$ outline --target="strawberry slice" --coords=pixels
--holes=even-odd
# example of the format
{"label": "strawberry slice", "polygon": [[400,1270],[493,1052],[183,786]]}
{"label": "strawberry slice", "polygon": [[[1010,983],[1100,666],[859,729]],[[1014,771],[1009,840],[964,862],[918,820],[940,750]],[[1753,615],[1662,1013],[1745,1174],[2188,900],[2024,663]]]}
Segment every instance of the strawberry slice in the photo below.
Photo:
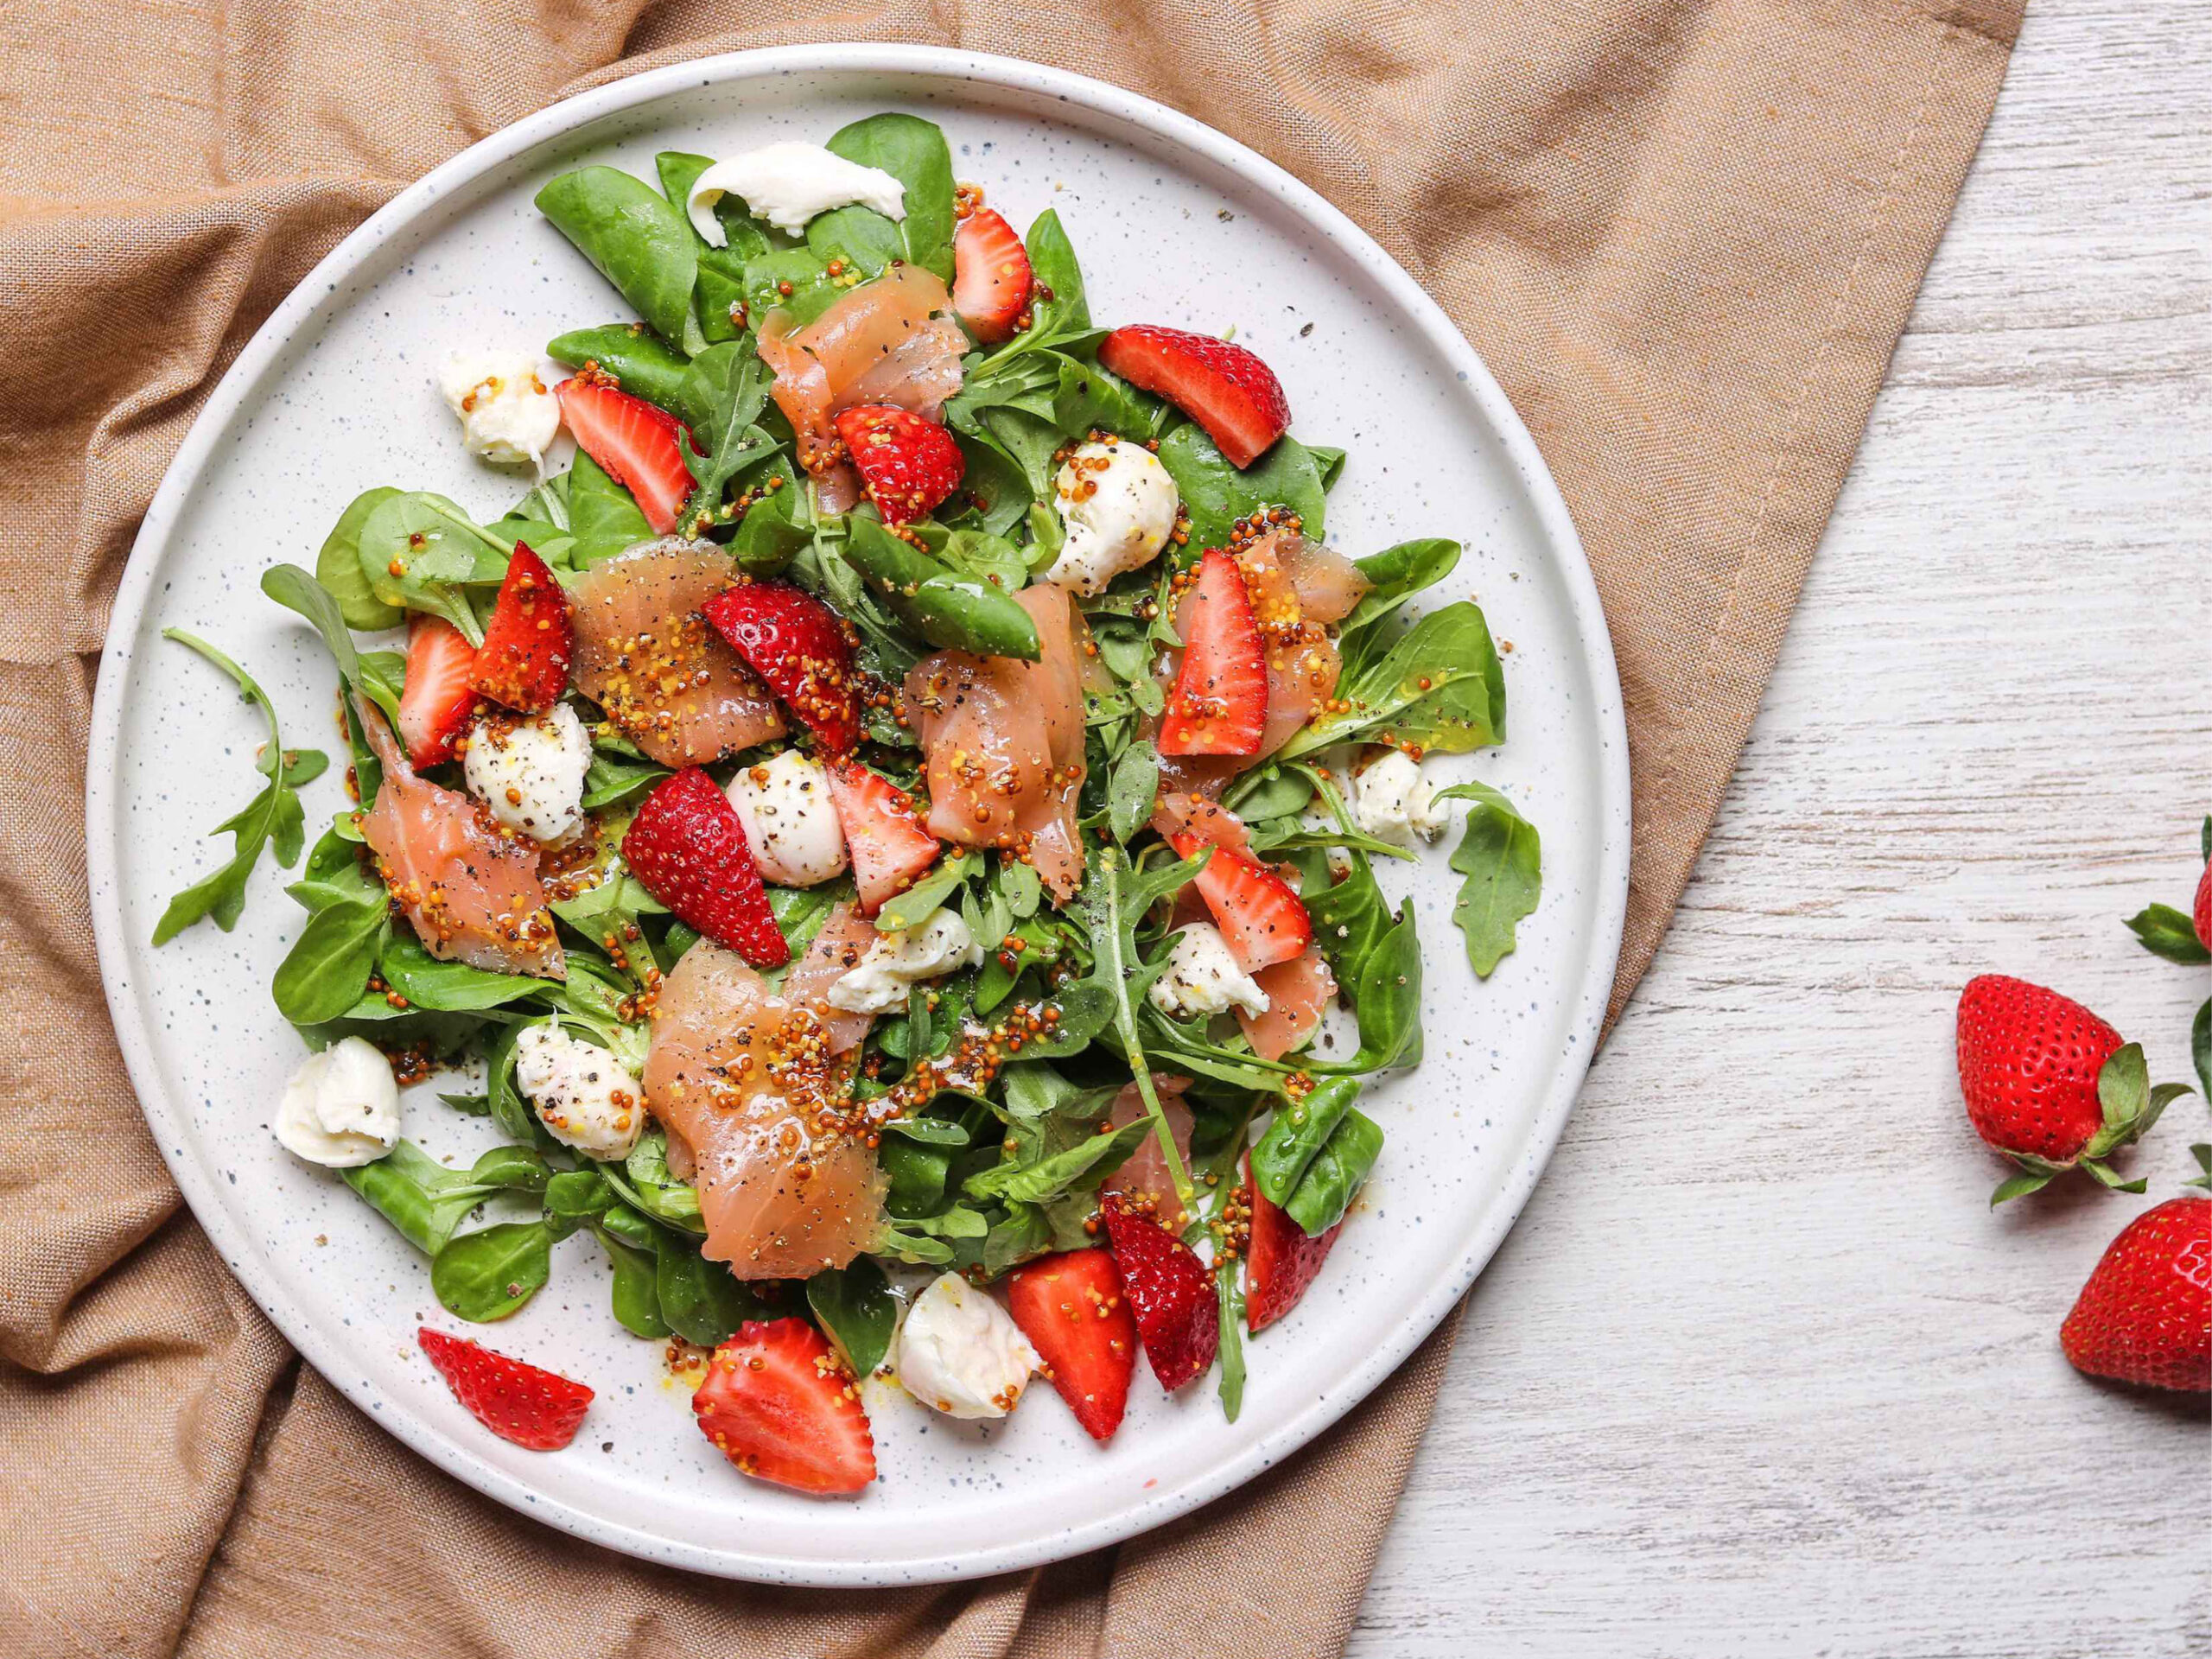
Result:
{"label": "strawberry slice", "polygon": [[1011,1317],[1051,1370],[1052,1382],[1083,1427],[1097,1442],[1109,1440],[1122,1421],[1136,1360],[1139,1333],[1112,1256],[1106,1249],[1091,1249],[1047,1256],[1013,1271],[1007,1283]]}
{"label": "strawberry slice", "polygon": [[[1302,955],[1313,940],[1313,924],[1296,892],[1275,872],[1228,847],[1217,846],[1193,881],[1232,954],[1247,974]],[[1179,857],[1189,858],[1204,850],[1207,843],[1193,834],[1173,835],[1170,841]]]}
{"label": "strawberry slice", "polygon": [[554,1452],[569,1445],[594,1395],[591,1388],[548,1370],[502,1355],[475,1342],[425,1327],[418,1328],[417,1344],[465,1408],[497,1436],[529,1449]]}
{"label": "strawberry slice", "polygon": [[692,1403],[700,1428],[742,1473],[815,1495],[860,1492],[876,1475],[873,1434],[852,1373],[813,1325],[789,1317],[770,1322],[747,1321],[713,1354]]}
{"label": "strawberry slice", "polygon": [[608,475],[630,490],[653,530],[664,536],[672,533],[695,485],[677,439],[687,429],[674,416],[610,385],[581,377],[564,381],[557,389],[563,419],[578,443]]}
{"label": "strawberry slice", "polygon": [[1033,268],[1023,244],[1007,219],[996,211],[980,207],[961,223],[954,236],[955,279],[950,296],[955,314],[982,344],[1003,342],[1015,332],[1018,320],[1028,306],[1033,286]]}
{"label": "strawberry slice", "polygon": [[477,652],[454,626],[442,619],[418,613],[410,617],[404,679],[399,705],[398,729],[411,762],[419,769],[453,759],[454,741],[467,725],[479,697],[474,683]]}
{"label": "strawberry slice", "polygon": [[835,417],[836,429],[847,447],[868,495],[887,524],[900,524],[925,516],[950,495],[964,476],[964,457],[944,429],[904,409],[890,405],[862,404],[842,410]]}
{"label": "strawberry slice", "polygon": [[779,967],[790,960],[790,948],[775,919],[739,816],[725,795],[701,768],[681,769],[651,791],[625,834],[620,852],[646,890],[684,922],[758,967]]}
{"label": "strawberry slice", "polygon": [[909,796],[881,776],[856,763],[847,762],[830,767],[830,785],[833,805],[846,839],[863,913],[873,917],[883,904],[907,888],[939,858],[941,845],[922,825]]}
{"label": "strawberry slice", "polygon": [[861,713],[852,642],[838,615],[819,599],[789,583],[755,582],[725,589],[702,603],[700,612],[747,664],[811,729],[828,753],[849,753],[860,737]]}
{"label": "strawberry slice", "polygon": [[472,682],[474,690],[524,715],[541,712],[559,700],[566,688],[573,646],[573,630],[569,601],[550,569],[527,544],[518,541],[474,663]]}
{"label": "strawberry slice", "polygon": [[1245,1159],[1245,1184],[1251,1208],[1250,1234],[1246,1256],[1246,1311],[1248,1328],[1255,1333],[1285,1316],[1300,1300],[1319,1274],[1342,1228],[1341,1220],[1318,1236],[1310,1236],[1280,1207],[1267,1198],[1252,1179],[1249,1151]]}
{"label": "strawberry slice", "polygon": [[1129,1205],[1121,1193],[1109,1192],[1103,1199],[1102,1211],[1113,1254],[1145,1352],[1161,1386],[1171,1392],[1203,1375],[1213,1363],[1218,1344],[1218,1307],[1213,1275],[1190,1249],[1146,1213]]}
{"label": "strawberry slice", "polygon": [[1258,753],[1267,723],[1269,687],[1266,655],[1241,569],[1233,556],[1217,549],[1205,552],[1192,583],[1179,599],[1176,621],[1185,645],[1175,682],[1167,697],[1156,745],[1162,754],[1250,756]]}
{"label": "strawberry slice", "polygon": [[1135,325],[1116,329],[1100,343],[1096,359],[1104,367],[1143,389],[1167,398],[1200,424],[1234,466],[1247,468],[1287,429],[1291,415],[1281,382],[1260,358],[1243,347],[1214,337],[1153,325]]}

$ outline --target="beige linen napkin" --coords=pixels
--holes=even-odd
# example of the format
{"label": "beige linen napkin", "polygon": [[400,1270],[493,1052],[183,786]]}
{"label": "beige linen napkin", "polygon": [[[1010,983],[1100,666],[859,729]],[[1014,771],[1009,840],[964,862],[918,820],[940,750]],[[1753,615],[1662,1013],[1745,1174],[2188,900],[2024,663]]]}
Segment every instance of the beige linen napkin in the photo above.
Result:
{"label": "beige linen napkin", "polygon": [[1340,1649],[1436,1389],[1450,1327],[1310,1452],[1188,1520],[1094,1557],[979,1584],[874,1594],[765,1591],[655,1569],[579,1542],[493,1506],[403,1450],[292,1357],[180,1208],[107,1034],[85,907],[80,785],[92,677],[111,593],[144,505],[202,399],[266,312],[365,214],[440,160],[568,90],[707,51],[836,38],[950,43],[1041,60],[1122,83],[1209,121],[1305,177],[1370,229],[1443,303],[1495,369],[1556,473],[1598,571],[1626,689],[1636,794],[1635,871],[1615,1012],[1656,949],[1747,730],[1802,575],[2000,82],[2022,0],[1154,0],[1114,12],[1060,3],[822,5],[725,34],[732,7],[563,1],[45,1],[0,16],[0,499],[8,505],[0,645],[0,1641],[9,1656],[588,1655],[1332,1655]]}

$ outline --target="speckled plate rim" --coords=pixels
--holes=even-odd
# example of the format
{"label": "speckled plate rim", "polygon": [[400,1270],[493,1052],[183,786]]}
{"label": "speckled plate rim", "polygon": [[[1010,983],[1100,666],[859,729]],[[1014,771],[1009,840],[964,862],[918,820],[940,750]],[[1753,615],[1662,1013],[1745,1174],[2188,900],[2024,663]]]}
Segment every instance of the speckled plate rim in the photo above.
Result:
{"label": "speckled plate rim", "polygon": [[[647,1560],[745,1580],[834,1587],[950,1580],[1026,1568],[1112,1544],[1173,1519],[1237,1487],[1319,1434],[1391,1375],[1467,1290],[1514,1224],[1564,1129],[1592,1055],[1616,968],[1628,892],[1630,796],[1623,699],[1600,600],[1563,499],[1526,429],[1478,355],[1432,299],[1351,219],[1275,164],[1193,118],[1108,84],[1018,60],[932,47],[828,45],[761,49],[691,60],[621,79],[548,107],[472,146],[398,195],[342,241],[273,312],[222,379],[185,439],[145,516],[116,598],[105,653],[97,683],[88,760],[86,830],[92,918],[105,990],[128,1069],[158,1146],[185,1197],[232,1273],[310,1364],[408,1446],[489,1497],[575,1535]],[[127,973],[118,871],[122,843],[121,728],[130,652],[180,513],[220,435],[322,296],[449,193],[525,151],[594,121],[683,92],[793,73],[820,71],[924,75],[1049,96],[1194,151],[1274,199],[1354,259],[1454,371],[1520,476],[1567,595],[1605,741],[1585,761],[1598,772],[1601,812],[1596,923],[1573,995],[1574,1039],[1560,1057],[1500,1204],[1490,1205],[1455,1262],[1344,1386],[1291,1416],[1233,1459],[1116,1514],[1077,1528],[1041,1532],[1017,1545],[902,1560],[892,1571],[870,1561],[798,1559],[668,1539],[588,1514],[515,1478],[365,1382],[267,1274],[215,1198],[209,1175],[182,1153],[187,1116],[167,1096]]]}

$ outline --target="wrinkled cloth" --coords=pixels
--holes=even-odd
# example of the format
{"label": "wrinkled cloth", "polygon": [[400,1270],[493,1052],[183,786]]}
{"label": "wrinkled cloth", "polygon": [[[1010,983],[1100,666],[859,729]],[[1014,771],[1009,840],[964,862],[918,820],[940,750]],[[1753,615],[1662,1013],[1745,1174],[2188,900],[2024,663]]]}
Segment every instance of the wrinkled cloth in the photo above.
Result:
{"label": "wrinkled cloth", "polygon": [[1114,14],[1066,4],[814,6],[729,34],[726,6],[490,0],[480,4],[46,1],[0,21],[0,444],[10,526],[0,642],[0,1652],[29,1656],[563,1655],[1336,1655],[1344,1641],[1449,1352],[1452,1320],[1387,1384],[1310,1449],[1202,1511],[1109,1552],[981,1583],[873,1593],[764,1590],[642,1566],[504,1510],[415,1458],[295,1359],[181,1210],[107,1034],[87,917],[80,796],[92,681],[111,594],[145,505],[201,402],[266,313],[364,216],[439,161],[562,94],[658,64],[733,48],[837,39],[948,43],[1029,58],[1118,82],[1206,120],[1304,177],[1366,227],[1440,300],[1497,372],[1558,478],[1596,569],[1626,690],[1636,810],[1631,894],[1614,1013],[1650,959],[1720,798],[1892,348],[1996,97],[2020,0],[1444,0],[1420,8],[1327,0],[1154,0]]}

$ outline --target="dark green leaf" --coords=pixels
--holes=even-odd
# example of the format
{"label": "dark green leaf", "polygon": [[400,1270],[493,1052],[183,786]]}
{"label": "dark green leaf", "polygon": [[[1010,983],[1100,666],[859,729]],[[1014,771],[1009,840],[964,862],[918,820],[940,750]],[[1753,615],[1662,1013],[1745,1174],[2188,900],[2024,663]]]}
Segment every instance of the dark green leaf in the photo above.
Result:
{"label": "dark green leaf", "polygon": [[550,1279],[551,1238],[543,1221],[499,1224],[450,1239],[433,1257],[431,1286],[441,1305],[458,1318],[480,1324],[505,1319],[521,1308]]}
{"label": "dark green leaf", "polygon": [[864,1377],[874,1373],[887,1354],[898,1322],[899,1308],[882,1268],[872,1259],[863,1255],[842,1268],[824,1269],[806,1281],[806,1300],[823,1328],[843,1352],[857,1375]]}
{"label": "dark green leaf", "polygon": [[1460,841],[1451,857],[1451,868],[1465,878],[1454,905],[1453,921],[1464,936],[1470,963],[1478,976],[1486,978],[1503,957],[1515,949],[1518,921],[1534,911],[1541,893],[1541,849],[1539,834],[1498,791],[1479,783],[1467,783],[1438,792],[1434,800],[1464,798],[1470,801]]}
{"label": "dark green leaf", "polygon": [[942,131],[931,123],[913,116],[889,111],[845,126],[830,138],[826,148],[846,159],[889,173],[904,186],[904,216],[897,226],[906,258],[950,282],[953,276],[952,254],[955,187],[950,151]]}
{"label": "dark green leaf", "polygon": [[590,166],[556,178],[537,193],[537,205],[669,344],[682,347],[697,334],[691,299],[697,271],[697,238],[685,217],[661,194],[632,176],[604,166]]}
{"label": "dark green leaf", "polygon": [[1176,483],[1189,516],[1192,547],[1229,545],[1234,522],[1273,505],[1285,506],[1300,518],[1303,534],[1318,541],[1325,534],[1325,501],[1319,471],[1311,453],[1294,438],[1281,438],[1249,468],[1239,469],[1228,461],[1201,427],[1191,423],[1170,433],[1160,444],[1159,457]]}
{"label": "dark green leaf", "polygon": [[2177,909],[2162,903],[2152,903],[2126,923],[2148,950],[2166,960],[2182,965],[2199,965],[2212,961],[2212,953],[2196,938],[2192,918]]}
{"label": "dark green leaf", "polygon": [[381,601],[371,589],[359,562],[361,530],[372,512],[385,502],[403,493],[394,487],[380,486],[364,492],[347,506],[324,542],[316,559],[315,576],[332,594],[348,626],[367,632],[396,626],[404,617],[399,607]]}

